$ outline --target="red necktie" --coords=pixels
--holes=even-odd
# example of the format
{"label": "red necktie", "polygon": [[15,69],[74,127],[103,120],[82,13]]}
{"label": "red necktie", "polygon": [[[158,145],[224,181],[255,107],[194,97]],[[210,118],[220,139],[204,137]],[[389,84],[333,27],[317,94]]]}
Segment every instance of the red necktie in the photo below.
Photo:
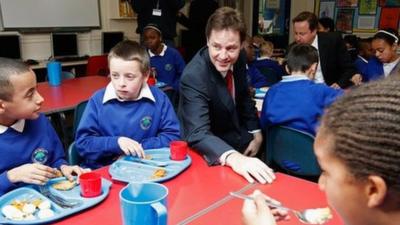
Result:
{"label": "red necktie", "polygon": [[225,80],[229,94],[233,97],[234,96],[233,93],[233,74],[232,70],[228,70],[228,71],[225,77]]}

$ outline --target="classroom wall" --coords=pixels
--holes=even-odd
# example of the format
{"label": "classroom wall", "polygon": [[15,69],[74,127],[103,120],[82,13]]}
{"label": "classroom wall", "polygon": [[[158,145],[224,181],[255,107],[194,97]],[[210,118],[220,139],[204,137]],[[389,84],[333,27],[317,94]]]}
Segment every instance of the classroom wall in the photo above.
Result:
{"label": "classroom wall", "polygon": [[[101,31],[124,31],[126,37],[133,40],[139,40],[139,36],[135,33],[136,23],[136,19],[115,19],[114,14],[115,7],[111,7],[114,1],[119,1],[117,0],[100,0],[100,11],[102,27],[101,30],[93,30],[89,32],[78,33],[78,47],[80,55],[95,55],[101,53]],[[50,33],[40,33],[36,34],[32,33],[20,33],[21,41],[21,45],[22,57],[24,60],[28,59],[43,60],[48,59],[51,55],[51,50]],[[0,32],[0,34],[14,34],[18,32]]]}

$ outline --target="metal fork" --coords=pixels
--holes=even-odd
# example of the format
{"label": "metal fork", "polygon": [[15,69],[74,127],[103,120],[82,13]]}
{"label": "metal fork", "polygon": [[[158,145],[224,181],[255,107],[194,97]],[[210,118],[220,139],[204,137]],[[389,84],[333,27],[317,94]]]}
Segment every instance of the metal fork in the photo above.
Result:
{"label": "metal fork", "polygon": [[81,200],[68,200],[58,195],[52,193],[47,187],[40,185],[39,186],[39,192],[48,198],[56,204],[63,208],[74,208],[79,206],[84,202]]}

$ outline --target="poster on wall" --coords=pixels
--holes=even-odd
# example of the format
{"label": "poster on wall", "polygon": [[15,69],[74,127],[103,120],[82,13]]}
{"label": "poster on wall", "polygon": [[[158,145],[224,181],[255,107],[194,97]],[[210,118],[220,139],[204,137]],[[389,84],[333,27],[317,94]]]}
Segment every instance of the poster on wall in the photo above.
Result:
{"label": "poster on wall", "polygon": [[357,7],[358,3],[358,0],[337,0],[337,7]]}
{"label": "poster on wall", "polygon": [[375,22],[376,18],[375,16],[364,16],[360,15],[357,20],[357,29],[370,30],[374,30],[375,26]]}
{"label": "poster on wall", "polygon": [[325,2],[320,2],[319,17],[319,18],[328,17],[333,19],[334,17],[335,6],[335,2],[333,1],[323,1]]}
{"label": "poster on wall", "polygon": [[400,1],[398,0],[379,0],[379,6],[384,7],[400,7]]}
{"label": "poster on wall", "polygon": [[359,5],[359,14],[362,15],[375,15],[377,10],[377,0],[360,0]]}
{"label": "poster on wall", "polygon": [[381,14],[379,24],[379,29],[385,29],[390,28],[396,30],[398,29],[400,16],[400,8],[386,8],[386,7],[381,9]]}
{"label": "poster on wall", "polygon": [[339,8],[337,9],[336,20],[336,29],[337,31],[341,31],[347,33],[352,33],[352,30],[354,11],[353,9]]}

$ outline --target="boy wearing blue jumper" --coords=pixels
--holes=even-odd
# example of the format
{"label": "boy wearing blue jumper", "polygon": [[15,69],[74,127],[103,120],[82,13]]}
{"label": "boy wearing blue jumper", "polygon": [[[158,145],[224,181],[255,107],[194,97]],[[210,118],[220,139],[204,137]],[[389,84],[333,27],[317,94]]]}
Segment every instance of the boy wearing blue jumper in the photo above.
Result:
{"label": "boy wearing blue jumper", "polygon": [[168,98],[162,91],[155,87],[150,87],[146,84],[150,71],[149,57],[145,49],[136,42],[127,40],[119,43],[112,49],[108,56],[111,80],[107,87],[96,92],[91,98],[88,103],[77,130],[76,139],[76,146],[80,154],[84,159],[84,165],[95,169],[109,164],[122,155],[136,155],[142,158],[146,155],[144,149],[168,147],[170,141],[180,139],[179,123],[176,115]]}
{"label": "boy wearing blue jumper", "polygon": [[150,61],[151,67],[155,69],[157,81],[165,82],[168,86],[161,88],[170,98],[172,103],[177,103],[177,93],[179,90],[179,84],[181,75],[185,67],[185,63],[181,55],[176,49],[169,47],[162,42],[162,34],[160,29],[154,24],[150,24],[145,27],[143,31],[144,43],[147,49],[150,56]]}
{"label": "boy wearing blue jumper", "polygon": [[268,91],[264,99],[261,115],[261,126],[264,128],[275,125],[281,125],[291,127],[315,135],[318,119],[322,116],[324,108],[330,105],[338,96],[342,94],[341,90],[334,89],[324,84],[316,84],[313,80],[317,68],[318,58],[318,52],[313,46],[306,44],[297,44],[290,48],[287,58],[287,63],[286,67],[287,71],[291,75],[283,77],[282,81],[272,86]]}
{"label": "boy wearing blue jumper", "polygon": [[56,177],[58,168],[68,179],[73,180],[72,173],[79,175],[85,171],[77,166],[69,166],[64,158],[64,151],[61,143],[56,133],[50,123],[44,115],[39,112],[43,99],[36,89],[36,77],[33,71],[28,66],[21,62],[5,58],[0,58],[0,196],[9,191],[18,187],[28,184],[44,185],[49,179]]}

